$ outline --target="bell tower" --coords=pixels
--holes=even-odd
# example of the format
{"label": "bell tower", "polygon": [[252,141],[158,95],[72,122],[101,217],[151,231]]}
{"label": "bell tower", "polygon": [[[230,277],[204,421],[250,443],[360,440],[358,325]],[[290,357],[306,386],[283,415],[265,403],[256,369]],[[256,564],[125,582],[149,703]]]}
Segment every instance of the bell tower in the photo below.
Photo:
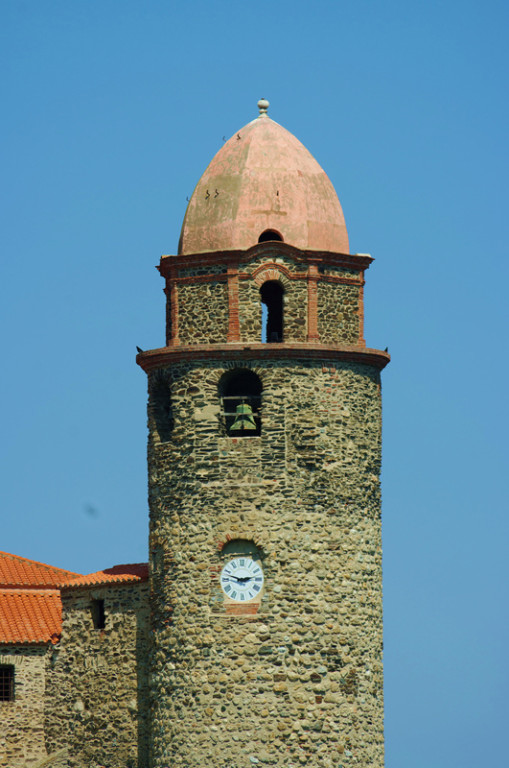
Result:
{"label": "bell tower", "polygon": [[177,255],[162,256],[159,268],[167,294],[166,347],[140,353],[136,360],[148,375],[151,630],[150,634],[151,768],[241,768],[249,766],[383,766],[381,506],[380,501],[381,421],[380,372],[389,361],[387,353],[366,347],[363,332],[363,285],[371,256],[351,253],[341,205],[327,175],[299,141],[267,116],[268,101],[260,100],[258,117],[234,134],[217,153],[196,186],[185,215]]}

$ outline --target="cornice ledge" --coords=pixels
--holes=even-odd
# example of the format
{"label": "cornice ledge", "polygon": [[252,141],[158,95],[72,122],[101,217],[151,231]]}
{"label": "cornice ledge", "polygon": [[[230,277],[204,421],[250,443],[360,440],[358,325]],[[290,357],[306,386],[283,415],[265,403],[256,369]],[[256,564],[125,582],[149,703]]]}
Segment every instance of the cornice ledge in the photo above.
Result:
{"label": "cornice ledge", "polygon": [[245,250],[213,251],[190,254],[170,255],[162,255],[158,269],[163,276],[169,276],[169,270],[187,266],[198,263],[203,266],[208,265],[216,265],[222,262],[226,264],[239,264],[267,254],[268,259],[273,260],[275,251],[280,255],[285,255],[299,261],[307,264],[339,266],[361,270],[367,269],[374,259],[368,254],[345,254],[337,252],[306,250],[297,248],[287,243],[276,241],[267,241],[269,242],[258,243]]}
{"label": "cornice ledge", "polygon": [[287,359],[338,360],[359,363],[376,367],[381,371],[390,361],[390,355],[385,351],[364,347],[349,345],[291,342],[281,344],[238,342],[233,343],[184,345],[166,347],[142,352],[136,356],[136,362],[146,372],[167,366],[173,363],[200,359],[209,360],[223,359],[231,361],[240,360]]}

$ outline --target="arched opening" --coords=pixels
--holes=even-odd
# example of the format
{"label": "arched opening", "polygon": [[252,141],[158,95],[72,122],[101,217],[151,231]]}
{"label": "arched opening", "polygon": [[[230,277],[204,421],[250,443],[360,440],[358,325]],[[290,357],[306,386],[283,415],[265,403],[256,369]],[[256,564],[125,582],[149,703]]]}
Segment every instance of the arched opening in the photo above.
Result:
{"label": "arched opening", "polygon": [[156,379],[151,388],[151,394],[150,403],[156,431],[161,443],[168,442],[171,438],[174,426],[174,419],[170,388],[168,383],[161,380]]}
{"label": "arched opening", "polygon": [[262,384],[258,376],[253,372],[247,369],[236,369],[223,375],[219,383],[219,395],[221,400],[226,434],[233,437],[246,437],[257,436],[261,434],[261,417],[260,413]]}
{"label": "arched opening", "polygon": [[283,304],[284,290],[282,285],[277,281],[267,281],[261,286],[260,291],[262,306],[262,342],[273,343],[283,342]]}
{"label": "arched opening", "polygon": [[258,242],[278,241],[282,242],[283,240],[281,234],[274,230],[268,229],[261,233],[258,239]]}

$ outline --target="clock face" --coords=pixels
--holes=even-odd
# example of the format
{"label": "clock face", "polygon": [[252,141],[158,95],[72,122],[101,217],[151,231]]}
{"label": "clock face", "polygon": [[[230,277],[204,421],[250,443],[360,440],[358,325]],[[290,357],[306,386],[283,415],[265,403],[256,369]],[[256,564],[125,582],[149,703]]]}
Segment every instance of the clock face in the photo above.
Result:
{"label": "clock face", "polygon": [[262,589],[263,583],[263,571],[258,563],[248,556],[239,556],[227,563],[221,571],[220,582],[222,589],[226,596],[235,601],[242,602],[248,601],[258,597]]}

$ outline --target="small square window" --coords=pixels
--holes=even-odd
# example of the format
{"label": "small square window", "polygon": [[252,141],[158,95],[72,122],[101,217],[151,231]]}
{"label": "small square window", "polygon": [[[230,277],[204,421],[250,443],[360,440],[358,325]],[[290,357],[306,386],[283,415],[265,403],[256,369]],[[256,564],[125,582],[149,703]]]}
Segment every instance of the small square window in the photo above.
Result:
{"label": "small square window", "polygon": [[14,665],[0,665],[0,701],[14,701]]}

